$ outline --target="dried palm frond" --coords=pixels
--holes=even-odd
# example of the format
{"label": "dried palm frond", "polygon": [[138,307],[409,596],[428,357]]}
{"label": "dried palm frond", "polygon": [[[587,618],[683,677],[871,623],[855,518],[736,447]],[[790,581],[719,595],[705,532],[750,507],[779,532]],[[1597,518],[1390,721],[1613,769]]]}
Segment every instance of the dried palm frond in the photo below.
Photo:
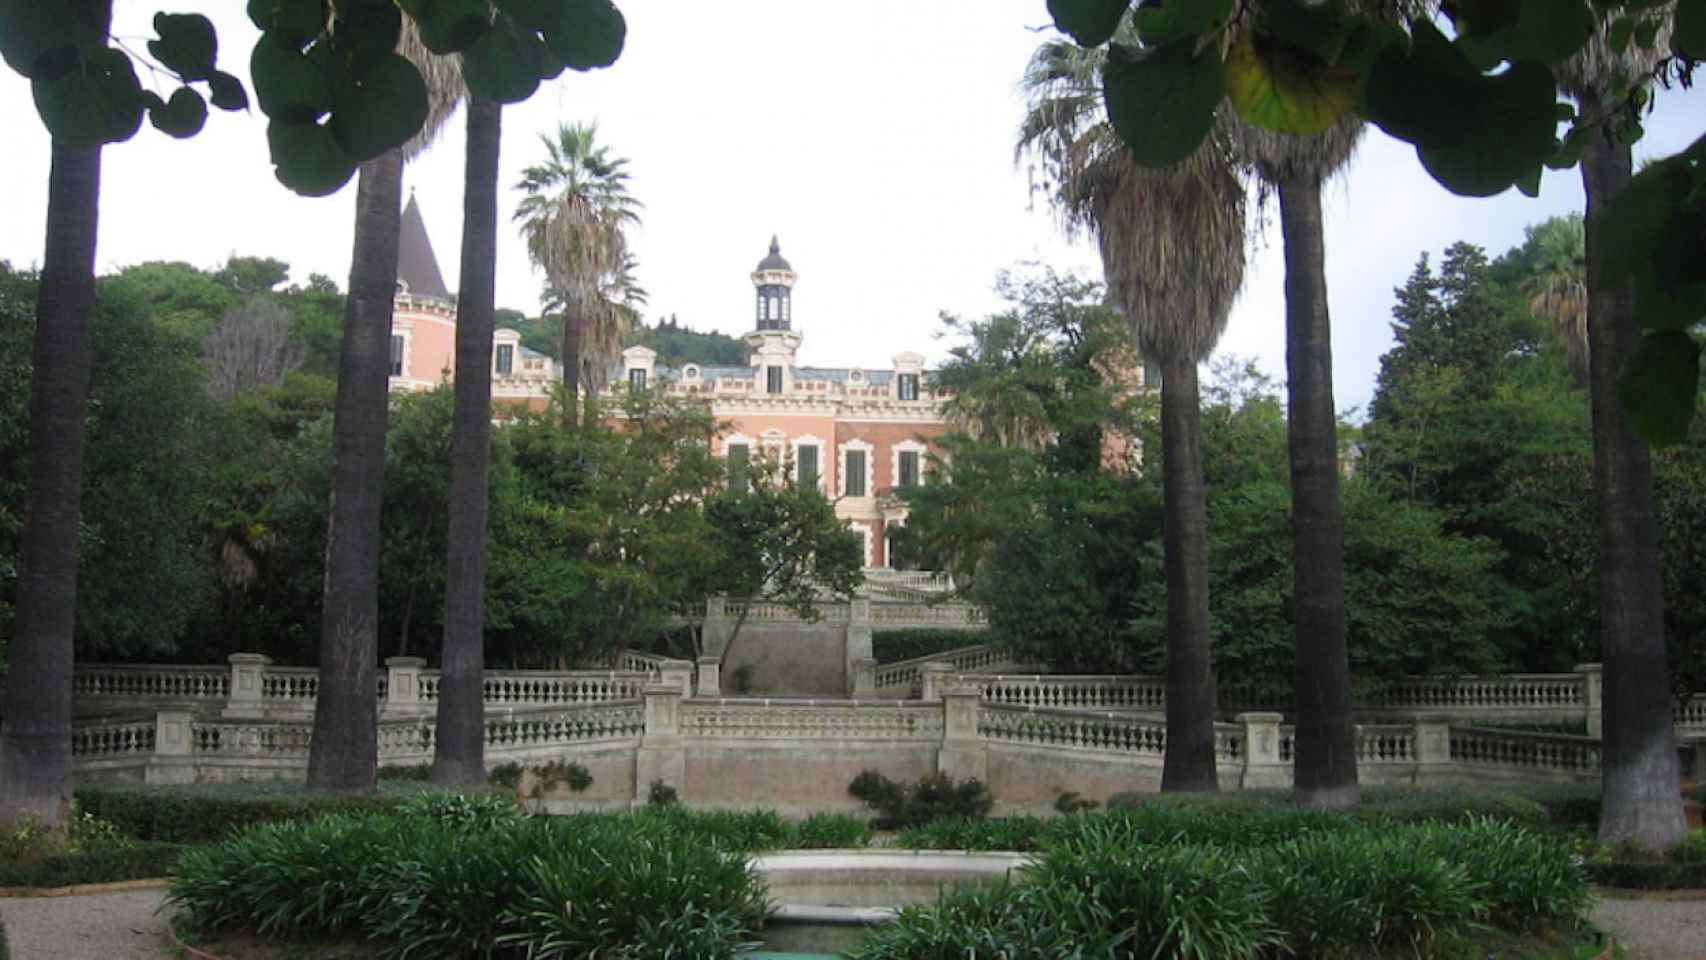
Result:
{"label": "dried palm frond", "polygon": [[410,60],[421,74],[427,89],[428,113],[421,129],[402,147],[405,161],[414,160],[430,147],[455,111],[466,92],[461,70],[460,55],[437,55],[427,49],[421,40],[417,26],[411,17],[404,16],[396,52]]}

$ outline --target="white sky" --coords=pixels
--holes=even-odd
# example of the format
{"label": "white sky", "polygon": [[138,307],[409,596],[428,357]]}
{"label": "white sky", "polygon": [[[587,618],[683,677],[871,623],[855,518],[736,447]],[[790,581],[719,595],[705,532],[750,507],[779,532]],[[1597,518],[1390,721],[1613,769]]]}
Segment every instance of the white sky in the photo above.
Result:
{"label": "white sky", "polygon": [[[630,24],[627,49],[614,68],[589,74],[568,73],[504,114],[501,217],[513,210],[520,169],[543,156],[538,137],[562,122],[598,122],[600,140],[630,161],[632,191],[645,205],[643,226],[633,238],[651,319],[672,313],[696,329],[739,334],[753,326],[751,272],[775,232],[799,276],[793,326],[804,333],[803,363],[880,367],[908,348],[941,360],[938,311],[978,317],[1000,307],[991,287],[997,271],[1031,259],[1101,277],[1090,242],[1066,243],[1040,197],[1032,209],[1025,170],[1014,168],[1011,144],[1024,107],[1017,79],[1049,20],[1042,0],[884,0],[831,4],[822,0],[746,0],[738,4],[618,0]],[[275,182],[267,157],[263,115],[214,112],[201,135],[180,143],[150,128],[105,153],[98,263],[101,272],[156,258],[213,267],[233,253],[285,259],[295,281],[319,271],[347,286],[355,185],[327,199],[300,199]],[[1341,409],[1368,404],[1379,355],[1390,346],[1391,290],[1406,278],[1419,252],[1466,239],[1496,255],[1521,240],[1523,226],[1582,206],[1577,173],[1548,173],[1538,200],[1511,191],[1490,201],[1453,197],[1424,174],[1409,148],[1374,131],[1349,170],[1327,193],[1327,258],[1334,332],[1336,403]],[[49,149],[25,80],[0,69],[0,128],[11,132],[0,156],[0,259],[27,266],[41,259]],[[1252,357],[1283,381],[1283,273],[1277,222],[1269,224],[1220,350]],[[404,183],[418,194],[442,271],[455,289],[460,235],[463,122],[459,112],[434,148],[407,170]],[[1638,156],[1672,153],[1700,134],[1706,93],[1661,92]],[[508,222],[500,225],[497,304],[535,313],[541,280]],[[236,2],[216,4],[222,67],[245,78],[255,32]],[[120,0],[114,32],[140,51],[156,3]]]}

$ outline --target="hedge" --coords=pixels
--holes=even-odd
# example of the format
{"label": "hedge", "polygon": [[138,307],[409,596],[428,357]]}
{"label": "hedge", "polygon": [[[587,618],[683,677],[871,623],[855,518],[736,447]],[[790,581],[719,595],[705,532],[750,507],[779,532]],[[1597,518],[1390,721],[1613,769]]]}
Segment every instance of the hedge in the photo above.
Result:
{"label": "hedge", "polygon": [[978,645],[990,642],[991,636],[987,631],[941,628],[912,628],[908,629],[872,631],[873,656],[881,665]]}
{"label": "hedge", "polygon": [[114,824],[125,834],[138,840],[190,844],[220,841],[235,830],[258,823],[301,821],[332,813],[388,812],[416,797],[442,788],[406,781],[386,781],[373,793],[337,794],[312,791],[296,783],[214,784],[187,786],[146,786],[106,783],[81,785],[74,792],[79,809]]}
{"label": "hedge", "polygon": [[0,862],[0,887],[38,887],[45,888],[159,877],[169,874],[187,846],[179,843],[147,842],[126,847],[53,855],[28,863]]}

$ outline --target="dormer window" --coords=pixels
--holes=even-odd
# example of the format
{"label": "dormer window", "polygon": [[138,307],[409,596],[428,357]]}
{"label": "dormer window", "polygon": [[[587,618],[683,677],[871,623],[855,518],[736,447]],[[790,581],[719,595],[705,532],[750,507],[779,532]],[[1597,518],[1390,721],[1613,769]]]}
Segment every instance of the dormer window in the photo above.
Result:
{"label": "dormer window", "polygon": [[767,377],[767,393],[772,394],[779,394],[783,392],[783,370],[781,366],[772,365],[766,367]]}
{"label": "dormer window", "polygon": [[512,373],[514,361],[514,346],[509,344],[499,344],[496,348],[495,370],[498,375],[508,375]]}
{"label": "dormer window", "polygon": [[898,399],[905,401],[918,400],[919,378],[917,374],[904,373],[898,375]]}
{"label": "dormer window", "polygon": [[632,369],[628,370],[629,388],[630,393],[637,393],[645,391],[647,384],[647,371],[643,369]]}

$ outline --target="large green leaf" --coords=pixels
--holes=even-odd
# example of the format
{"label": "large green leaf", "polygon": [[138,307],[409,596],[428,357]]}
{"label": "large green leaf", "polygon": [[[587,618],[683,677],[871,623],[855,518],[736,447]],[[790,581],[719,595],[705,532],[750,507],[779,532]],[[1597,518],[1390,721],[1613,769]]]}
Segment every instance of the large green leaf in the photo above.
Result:
{"label": "large green leaf", "polygon": [[403,0],[401,6],[415,21],[419,29],[422,42],[432,52],[444,55],[469,49],[489,29],[489,0]]}
{"label": "large green leaf", "polygon": [[251,56],[251,75],[260,109],[270,118],[289,124],[312,122],[330,109],[330,56],[327,44],[321,40],[303,54],[265,34],[256,43]]}
{"label": "large green leaf", "polygon": [[1464,106],[1475,94],[1475,86],[1482,74],[1430,23],[1424,20],[1413,23],[1410,49],[1384,45],[1367,78],[1361,110],[1365,118],[1378,125],[1391,136],[1419,146],[1442,147],[1461,143],[1466,139]]}
{"label": "large green leaf", "polygon": [[277,178],[289,189],[306,196],[324,196],[335,192],[347,183],[357,168],[357,163],[339,148],[327,125],[311,123],[285,123],[275,119],[268,124],[268,143]]}
{"label": "large green leaf", "polygon": [[143,109],[142,90],[129,57],[121,51],[104,47],[89,51],[76,69],[50,80],[32,79],[31,86],[38,112],[47,128],[56,140],[69,146],[85,148],[129,139],[140,127]]}
{"label": "large green leaf", "polygon": [[1556,149],[1555,81],[1547,68],[1537,62],[1522,61],[1501,74],[1480,79],[1471,98],[1460,105],[1465,138],[1456,145],[1418,148],[1418,156],[1427,171],[1448,190],[1465,196],[1491,196],[1506,189],[1541,166]]}
{"label": "large green leaf", "polygon": [[32,0],[0,0],[0,57],[16,72],[30,79],[50,80],[67,73],[80,64],[78,49],[91,49],[102,44],[104,37],[80,18],[67,15],[61,4]]}
{"label": "large green leaf", "polygon": [[1188,38],[1134,52],[1119,46],[1112,48],[1103,72],[1103,92],[1110,123],[1129,148],[1136,163],[1151,167],[1166,167],[1185,159],[1204,140],[1213,124],[1215,111],[1225,94],[1225,75],[1218,51],[1212,47],[1199,52]]}
{"label": "large green leaf", "polygon": [[1598,18],[1585,0],[1476,0],[1457,4],[1455,21],[1459,35],[1458,45],[1480,67],[1491,70],[1501,61],[1533,60],[1549,64],[1560,62],[1580,50],[1597,28]]}
{"label": "large green leaf", "polygon": [[1678,0],[1674,22],[1673,44],[1679,51],[1696,60],[1706,59],[1706,0]]}
{"label": "large green leaf", "polygon": [[156,13],[152,23],[160,39],[148,41],[148,49],[155,59],[186,81],[205,80],[214,71],[217,49],[217,41],[213,24],[204,16],[197,14],[176,14]]}
{"label": "large green leaf", "polygon": [[1227,98],[1234,108],[1248,123],[1281,133],[1308,135],[1322,132],[1351,110],[1360,95],[1361,77],[1318,59],[1311,54],[1244,31],[1230,48],[1225,65]]}
{"label": "large green leaf", "polygon": [[485,99],[501,103],[516,103],[526,100],[538,88],[543,70],[543,59],[547,52],[536,34],[530,30],[520,29],[507,17],[502,18],[463,55],[463,77],[470,92]]}
{"label": "large green leaf", "polygon": [[1685,441],[1695,409],[1700,369],[1699,345],[1689,334],[1675,329],[1645,333],[1619,376],[1617,393],[1624,412],[1634,430],[1648,443],[1657,446],[1674,445]]}
{"label": "large green leaf", "polygon": [[175,91],[169,100],[160,101],[155,97],[156,103],[149,103],[150,122],[158,129],[176,138],[185,138],[193,136],[201,130],[207,118],[207,106],[202,97],[194,90],[186,86]]}
{"label": "large green leaf", "polygon": [[549,21],[540,29],[544,36],[544,41],[554,55],[570,68],[582,71],[610,66],[618,59],[625,45],[626,29],[625,18],[609,0],[563,0],[549,6]]}
{"label": "large green leaf", "polygon": [[210,90],[210,98],[213,104],[223,110],[232,111],[246,109],[248,105],[248,97],[239,79],[232,75],[216,70],[208,78]]}
{"label": "large green leaf", "polygon": [[341,149],[358,162],[368,160],[401,145],[421,129],[428,112],[428,96],[424,80],[413,64],[399,54],[388,54],[355,79],[345,78],[333,84],[330,130]]}
{"label": "large green leaf", "polygon": [[339,73],[359,77],[394,54],[401,33],[402,13],[392,0],[339,0],[338,17],[332,39],[333,60]]}
{"label": "large green leaf", "polygon": [[1048,0],[1047,8],[1057,28],[1085,47],[1099,46],[1111,39],[1130,4],[1129,0]]}
{"label": "large green leaf", "polygon": [[1634,286],[1636,315],[1645,330],[1685,331],[1706,317],[1706,267],[1699,254],[1701,236],[1706,233],[1706,171],[1694,157],[1706,157],[1706,137],[1681,154],[1650,165],[1628,183],[1590,227],[1595,233],[1590,249],[1595,250],[1605,282]]}
{"label": "large green leaf", "polygon": [[300,46],[323,31],[326,24],[326,12],[324,0],[248,0],[247,11],[252,22],[264,33],[271,34],[288,46]]}

